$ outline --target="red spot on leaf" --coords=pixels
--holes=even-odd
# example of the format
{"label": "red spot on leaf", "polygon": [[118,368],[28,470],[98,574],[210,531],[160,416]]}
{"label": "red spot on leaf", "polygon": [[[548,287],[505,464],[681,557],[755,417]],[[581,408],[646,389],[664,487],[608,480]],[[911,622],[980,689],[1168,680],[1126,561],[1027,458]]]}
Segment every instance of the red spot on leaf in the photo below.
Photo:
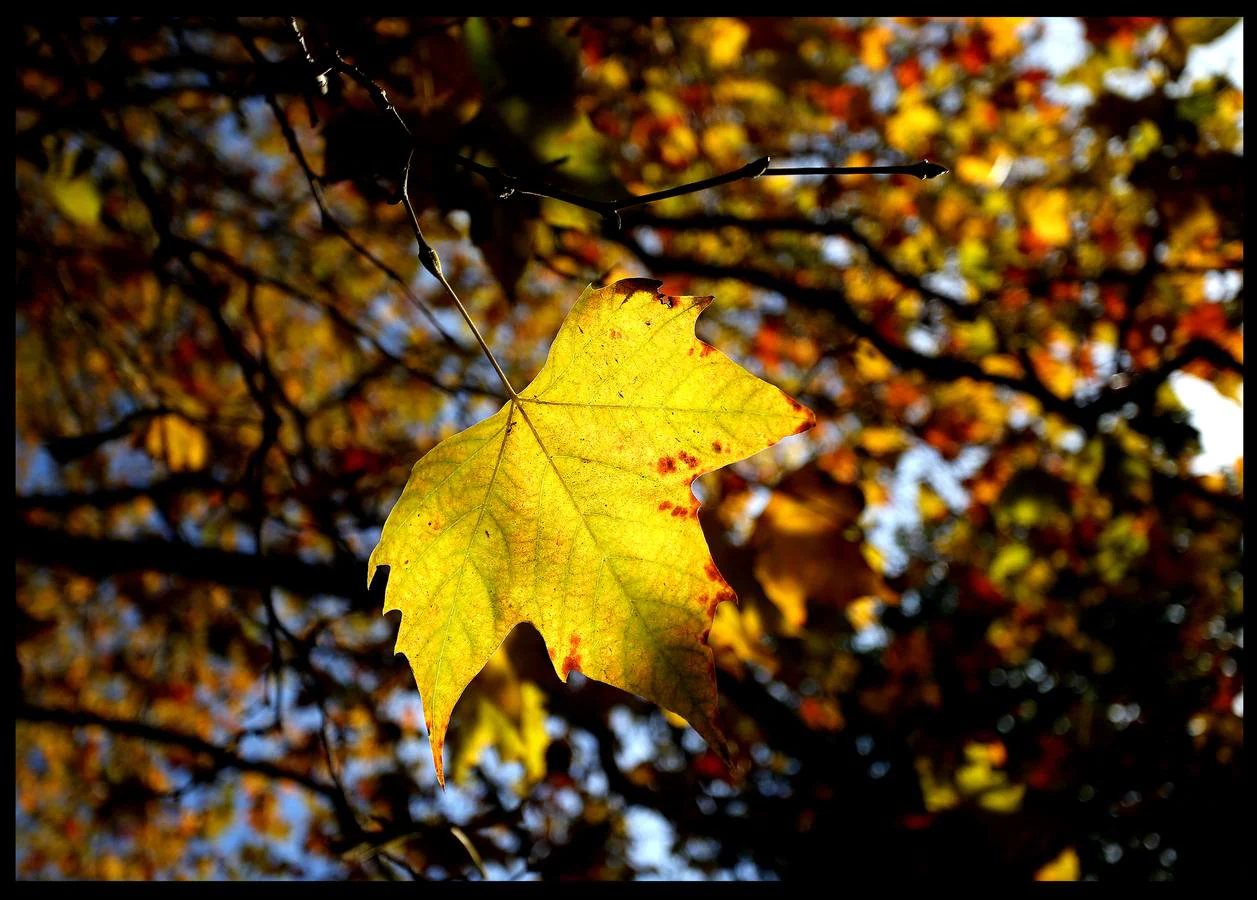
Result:
{"label": "red spot on leaf", "polygon": [[715,351],[714,347],[704,342],[700,342],[701,346],[700,353],[700,357],[706,358],[711,353]]}
{"label": "red spot on leaf", "polygon": [[804,416],[803,420],[795,429],[794,434],[800,434],[814,427],[816,423],[815,415],[813,411],[803,406],[793,399],[787,396],[786,398],[794,411]]}
{"label": "red spot on leaf", "polygon": [[548,654],[552,660],[556,658],[556,652],[554,648],[548,648]]}
{"label": "red spot on leaf", "polygon": [[570,639],[570,649],[562,664],[562,674],[565,679],[572,670],[580,672],[580,655],[578,651],[581,641],[580,635],[572,635]]}
{"label": "red spot on leaf", "polygon": [[672,510],[671,516],[678,518],[683,517],[687,517],[690,513],[690,511],[682,507],[677,507]]}
{"label": "red spot on leaf", "polygon": [[659,511],[666,511],[672,508],[671,502],[665,500],[660,503],[658,507]]}
{"label": "red spot on leaf", "polygon": [[676,471],[676,465],[675,460],[671,457],[661,457],[657,463],[657,469],[660,475],[667,474]]}
{"label": "red spot on leaf", "polygon": [[724,587],[711,594],[703,596],[701,599],[705,605],[705,609],[708,616],[714,616],[714,615],[719,604],[726,601],[736,602],[737,598],[735,593],[727,587]]}
{"label": "red spot on leaf", "polygon": [[623,333],[618,329],[612,328],[609,333],[610,337],[613,339],[618,339],[623,337]]}
{"label": "red spot on leaf", "polygon": [[680,451],[677,456],[692,469],[698,467],[700,460],[684,451]]}
{"label": "red spot on leaf", "polygon": [[709,580],[723,585],[727,583],[716,567],[713,561],[709,560],[704,567],[704,571]]}
{"label": "red spot on leaf", "polygon": [[714,452],[718,453],[723,452],[723,447],[720,441],[713,441],[711,446]]}

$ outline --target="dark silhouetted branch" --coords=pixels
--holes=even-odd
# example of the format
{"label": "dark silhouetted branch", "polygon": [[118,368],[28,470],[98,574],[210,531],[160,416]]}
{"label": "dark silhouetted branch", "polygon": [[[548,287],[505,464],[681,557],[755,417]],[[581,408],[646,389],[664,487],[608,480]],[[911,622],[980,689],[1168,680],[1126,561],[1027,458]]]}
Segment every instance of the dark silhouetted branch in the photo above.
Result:
{"label": "dark silhouetted branch", "polygon": [[261,774],[272,778],[290,781],[336,802],[336,791],[334,787],[307,774],[286,768],[265,760],[249,760],[230,750],[189,734],[137,721],[106,717],[90,711],[41,706],[24,702],[17,706],[16,718],[23,721],[56,724],[74,727],[99,726],[117,734],[166,745],[181,747],[210,757],[216,770],[233,769]]}
{"label": "dark silhouetted branch", "polygon": [[[518,194],[554,199],[598,213],[614,227],[619,228],[619,211],[746,179],[764,176],[886,174],[905,174],[925,180],[950,171],[945,167],[925,160],[909,165],[846,167],[790,167],[771,169],[769,157],[765,156],[730,172],[648,194],[608,201],[591,199],[546,183],[535,175],[510,174],[495,166],[486,165],[444,148],[433,148],[417,140],[381,85],[344,59],[339,50],[332,48],[327,53],[315,53],[295,19],[290,21],[302,51],[315,70],[321,92],[327,92],[326,75],[333,71],[346,75],[368,92],[378,109],[395,119],[414,151],[429,154],[433,153],[475,173],[487,181],[501,200]],[[425,259],[426,243],[420,234],[421,260]]]}
{"label": "dark silhouetted branch", "polygon": [[61,566],[90,575],[105,577],[123,572],[150,570],[186,578],[228,585],[261,589],[272,585],[303,595],[326,594],[348,598],[359,610],[379,605],[367,593],[365,563],[309,563],[295,557],[279,555],[262,556],[176,543],[159,539],[124,540],[71,535],[59,530],[32,525],[18,518],[15,529],[14,548],[17,559],[38,565]]}

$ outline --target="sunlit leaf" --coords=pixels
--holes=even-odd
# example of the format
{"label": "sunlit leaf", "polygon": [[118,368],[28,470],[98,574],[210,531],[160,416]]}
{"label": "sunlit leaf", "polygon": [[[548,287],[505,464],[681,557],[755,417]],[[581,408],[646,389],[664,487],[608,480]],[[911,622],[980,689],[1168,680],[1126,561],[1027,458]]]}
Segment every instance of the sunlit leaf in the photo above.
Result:
{"label": "sunlit leaf", "polygon": [[519,622],[531,622],[545,639],[556,671],[565,681],[573,670],[640,694],[683,716],[711,745],[721,747],[711,653],[705,642],[717,604],[734,596],[716,569],[696,520],[698,503],[689,486],[698,475],[743,458],[815,423],[812,413],[693,336],[693,323],[712,298],[659,296],[654,281],[629,280],[582,294],[564,322],[537,379],[496,414],[441,444],[417,462],[405,490],[389,516],[369,567],[390,566],[385,609],[403,611],[397,647],[411,662],[422,697],[439,779],[444,779],[441,751],[450,713],[466,685]]}

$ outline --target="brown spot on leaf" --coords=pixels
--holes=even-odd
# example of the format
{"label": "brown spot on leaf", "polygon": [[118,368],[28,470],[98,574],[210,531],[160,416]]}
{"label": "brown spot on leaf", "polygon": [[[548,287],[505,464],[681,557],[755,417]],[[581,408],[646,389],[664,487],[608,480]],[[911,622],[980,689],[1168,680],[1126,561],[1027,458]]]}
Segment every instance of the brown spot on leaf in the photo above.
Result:
{"label": "brown spot on leaf", "polygon": [[553,648],[548,648],[548,652],[549,656],[552,660],[556,658],[556,650]]}
{"label": "brown spot on leaf", "polygon": [[666,511],[672,508],[672,505],[670,501],[665,500],[660,503],[658,507],[659,511]]}
{"label": "brown spot on leaf", "polygon": [[715,351],[714,347],[704,342],[700,342],[701,346],[700,353],[700,357],[706,358],[711,353]]}
{"label": "brown spot on leaf", "polygon": [[661,457],[657,463],[657,470],[661,475],[670,473],[676,471],[676,464],[674,459],[670,457]]}
{"label": "brown spot on leaf", "polygon": [[723,447],[720,441],[713,441],[711,446],[714,452],[719,453],[723,452]]}
{"label": "brown spot on leaf", "polygon": [[619,329],[611,328],[609,334],[612,339],[618,339],[623,337],[623,334]]}
{"label": "brown spot on leaf", "polygon": [[678,457],[692,469],[698,467],[700,460],[684,451],[678,452]]}
{"label": "brown spot on leaf", "polygon": [[690,515],[690,511],[682,507],[678,506],[672,510],[671,515],[676,518],[686,517]]}

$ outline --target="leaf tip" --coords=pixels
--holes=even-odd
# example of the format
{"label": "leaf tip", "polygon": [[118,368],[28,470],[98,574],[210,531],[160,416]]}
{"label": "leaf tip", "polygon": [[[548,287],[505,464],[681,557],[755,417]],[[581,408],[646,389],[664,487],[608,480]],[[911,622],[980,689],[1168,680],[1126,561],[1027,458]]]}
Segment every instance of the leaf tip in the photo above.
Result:
{"label": "leaf tip", "polygon": [[816,417],[814,411],[800,403],[792,397],[782,392],[785,399],[793,412],[801,417],[798,425],[792,433],[799,434],[806,432],[816,425]]}
{"label": "leaf tip", "polygon": [[443,792],[446,787],[446,781],[443,760],[443,738],[433,735],[430,731],[430,742],[437,781]]}

